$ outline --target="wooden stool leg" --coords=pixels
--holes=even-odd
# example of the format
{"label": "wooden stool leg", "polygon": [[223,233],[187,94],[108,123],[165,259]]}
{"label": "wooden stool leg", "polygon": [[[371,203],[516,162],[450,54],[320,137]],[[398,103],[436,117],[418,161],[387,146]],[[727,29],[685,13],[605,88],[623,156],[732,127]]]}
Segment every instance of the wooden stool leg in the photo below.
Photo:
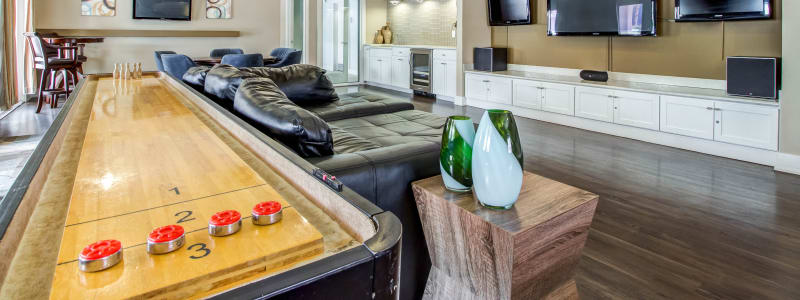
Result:
{"label": "wooden stool leg", "polygon": [[45,99],[44,98],[44,91],[46,88],[46,82],[50,76],[49,77],[50,71],[51,70],[46,69],[42,71],[39,88],[38,97],[38,101],[36,113],[39,113],[41,110]]}

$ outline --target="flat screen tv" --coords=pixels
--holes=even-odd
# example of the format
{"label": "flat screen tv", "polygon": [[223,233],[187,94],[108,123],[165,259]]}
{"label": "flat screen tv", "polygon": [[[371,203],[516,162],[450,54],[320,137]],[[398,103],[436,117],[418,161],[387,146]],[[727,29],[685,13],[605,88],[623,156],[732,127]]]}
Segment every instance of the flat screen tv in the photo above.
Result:
{"label": "flat screen tv", "polygon": [[133,3],[134,7],[133,14],[133,19],[149,19],[172,20],[176,20],[187,21],[191,20],[191,0],[134,0]]}
{"label": "flat screen tv", "polygon": [[657,9],[656,0],[548,0],[548,36],[578,35],[591,35],[652,36],[656,35],[656,23]]}
{"label": "flat screen tv", "polygon": [[675,0],[676,21],[703,21],[726,20],[765,19],[770,18],[772,9],[770,0]]}
{"label": "flat screen tv", "polygon": [[499,26],[522,25],[531,24],[532,20],[531,15],[530,0],[488,0],[489,22],[491,26]]}

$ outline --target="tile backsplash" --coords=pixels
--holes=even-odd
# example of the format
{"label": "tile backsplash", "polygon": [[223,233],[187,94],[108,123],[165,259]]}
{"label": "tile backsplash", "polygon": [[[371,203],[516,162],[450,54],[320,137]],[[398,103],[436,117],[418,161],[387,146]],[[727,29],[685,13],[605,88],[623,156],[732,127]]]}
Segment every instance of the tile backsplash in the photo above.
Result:
{"label": "tile backsplash", "polygon": [[[456,47],[456,38],[452,37],[453,26],[457,19],[457,8],[456,0],[426,0],[420,3],[416,0],[403,0],[400,4],[396,5],[388,4],[387,20],[393,33],[393,44],[448,46]],[[370,28],[369,32],[371,36],[379,29],[377,28]]]}

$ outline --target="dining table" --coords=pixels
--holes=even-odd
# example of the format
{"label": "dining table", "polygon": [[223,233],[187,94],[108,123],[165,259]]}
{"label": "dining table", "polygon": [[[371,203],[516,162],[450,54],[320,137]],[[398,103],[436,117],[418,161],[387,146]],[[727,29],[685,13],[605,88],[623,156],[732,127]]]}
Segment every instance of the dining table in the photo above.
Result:
{"label": "dining table", "polygon": [[[193,57],[192,60],[199,65],[203,65],[212,66],[218,64],[220,64],[222,60],[222,57]],[[264,56],[263,61],[265,65],[273,64],[277,62],[279,58],[270,56]]]}

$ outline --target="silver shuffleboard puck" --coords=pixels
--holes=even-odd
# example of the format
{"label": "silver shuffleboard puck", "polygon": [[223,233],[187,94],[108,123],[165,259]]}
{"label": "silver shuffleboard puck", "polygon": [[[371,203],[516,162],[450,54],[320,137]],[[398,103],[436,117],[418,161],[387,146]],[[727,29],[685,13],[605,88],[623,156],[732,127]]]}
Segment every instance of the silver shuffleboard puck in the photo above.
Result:
{"label": "silver shuffleboard puck", "polygon": [[210,235],[219,237],[231,235],[239,231],[242,227],[241,214],[234,210],[228,210],[226,211],[218,212],[212,216],[209,222],[209,226],[208,231]]}
{"label": "silver shuffleboard puck", "polygon": [[154,229],[148,236],[147,241],[147,252],[151,254],[164,254],[172,252],[182,247],[185,243],[185,231],[183,227],[178,225],[170,225]]}
{"label": "silver shuffleboard puck", "polygon": [[260,203],[255,206],[252,211],[252,220],[253,224],[262,226],[274,224],[278,222],[282,219],[282,206],[279,202],[273,201],[269,201]]}
{"label": "silver shuffleboard puck", "polygon": [[99,272],[110,268],[122,261],[122,255],[123,249],[120,241],[116,240],[104,240],[89,245],[82,250],[78,259],[80,271],[87,272]]}

